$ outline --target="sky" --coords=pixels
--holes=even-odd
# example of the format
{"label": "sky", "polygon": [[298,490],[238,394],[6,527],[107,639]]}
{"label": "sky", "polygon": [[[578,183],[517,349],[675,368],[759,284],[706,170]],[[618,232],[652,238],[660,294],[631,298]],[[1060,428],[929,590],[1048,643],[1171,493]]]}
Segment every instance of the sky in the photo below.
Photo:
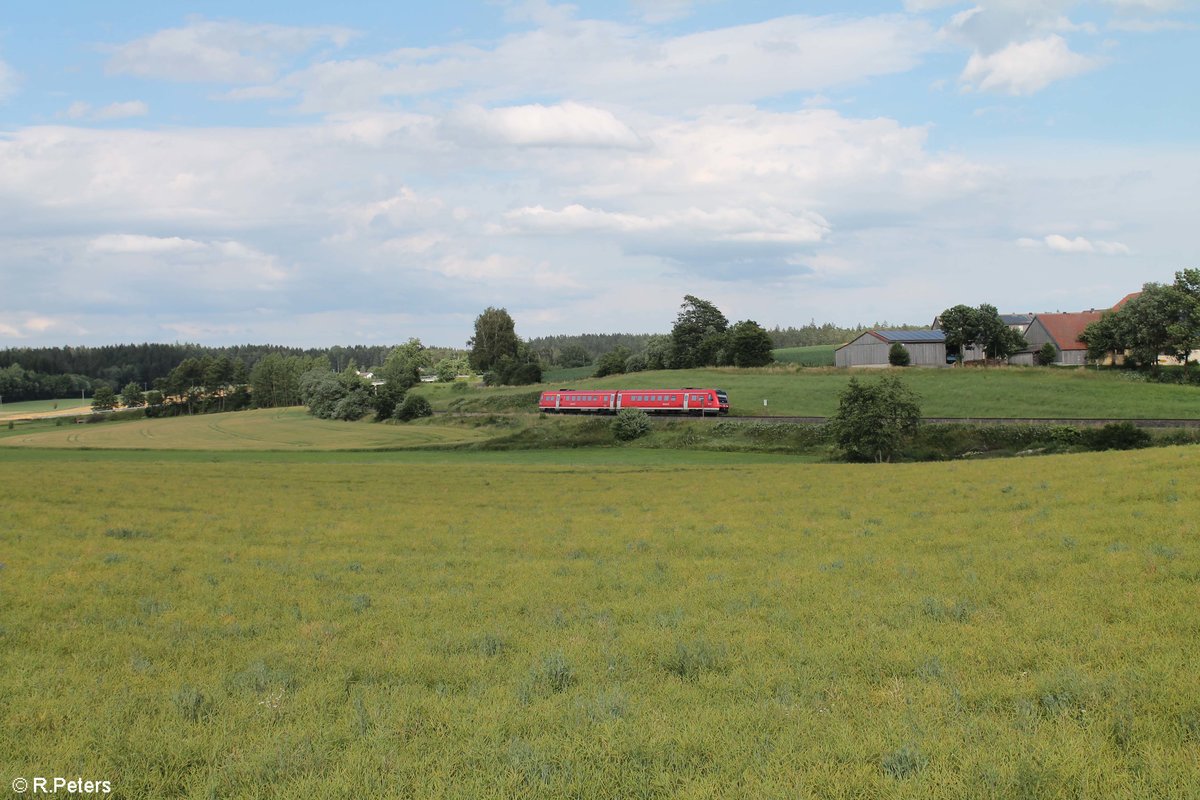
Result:
{"label": "sky", "polygon": [[1200,180],[1200,0],[883,0],[791,2],[671,0],[396,3],[380,0],[169,3],[90,1],[0,5],[0,347],[91,345],[128,342],[269,343],[307,347],[398,343],[417,336],[428,345],[463,346],[484,307],[507,307],[521,335],[669,331],[686,293],[712,301],[730,318],[764,325],[924,323],[950,305],[990,303],[1007,313],[1106,308],[1147,281],[1169,282],[1178,269],[1200,266],[1195,232]]}

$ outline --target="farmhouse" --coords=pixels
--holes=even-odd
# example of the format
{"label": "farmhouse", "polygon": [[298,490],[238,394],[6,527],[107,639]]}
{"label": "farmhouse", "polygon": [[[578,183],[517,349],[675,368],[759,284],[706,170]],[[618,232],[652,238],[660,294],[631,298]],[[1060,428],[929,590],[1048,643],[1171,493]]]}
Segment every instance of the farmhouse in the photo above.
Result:
{"label": "farmhouse", "polygon": [[1078,337],[1088,325],[1100,320],[1105,311],[1092,310],[1087,312],[1043,314],[1035,315],[1024,335],[1029,347],[1009,358],[1010,363],[1020,365],[1033,365],[1035,353],[1047,342],[1052,343],[1058,353],[1055,363],[1063,365],[1074,365],[1081,366],[1086,363],[1087,347]]}
{"label": "farmhouse", "polygon": [[888,354],[892,345],[898,343],[907,348],[912,366],[946,366],[945,333],[940,330],[870,330],[835,350],[835,365],[839,367],[872,366],[888,366]]}

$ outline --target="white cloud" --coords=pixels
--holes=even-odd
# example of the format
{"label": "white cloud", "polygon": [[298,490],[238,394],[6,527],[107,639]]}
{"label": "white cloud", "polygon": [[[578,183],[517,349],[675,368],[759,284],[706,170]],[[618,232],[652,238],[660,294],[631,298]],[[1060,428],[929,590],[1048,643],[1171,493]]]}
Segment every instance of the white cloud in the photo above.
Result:
{"label": "white cloud", "polygon": [[937,44],[927,23],[900,15],[861,18],[788,16],[754,23],[665,38],[646,28],[596,20],[558,20],[552,25],[507,36],[492,47],[456,45],[398,50],[378,58],[323,62],[286,77],[281,83],[301,98],[301,110],[317,112],[371,109],[390,98],[425,96],[452,89],[464,93],[469,101],[486,106],[534,96],[567,96],[580,104],[617,103],[660,111],[748,101],[793,92],[816,92],[910,69]]}
{"label": "white cloud", "polygon": [[685,18],[691,14],[696,4],[696,0],[632,0],[631,5],[644,20],[649,23],[661,23]]}
{"label": "white cloud", "polygon": [[920,13],[937,10],[948,7],[962,5],[965,0],[905,0],[904,3],[905,10],[912,13]]}
{"label": "white cloud", "polygon": [[1064,39],[1056,34],[1042,39],[1011,45],[989,55],[973,54],[959,78],[965,88],[985,92],[992,91],[1015,95],[1026,95],[1036,93],[1056,81],[1077,76],[1098,67],[1101,61],[1072,52]]}
{"label": "white cloud", "polygon": [[161,30],[145,37],[109,48],[111,53],[107,66],[107,72],[163,80],[243,84],[271,81],[288,58],[322,43],[343,46],[354,35],[348,29],[333,27],[296,27],[276,25],[208,21],[194,18],[186,27]]}
{"label": "white cloud", "polygon": [[116,102],[97,109],[92,107],[89,103],[81,101],[75,101],[60,115],[70,119],[86,119],[100,121],[106,121],[144,116],[149,113],[149,106],[144,101],[136,101]]}
{"label": "white cloud", "polygon": [[1104,2],[1120,11],[1163,13],[1179,10],[1187,9],[1189,2],[1194,4],[1194,0],[1104,0]]}
{"label": "white cloud", "polygon": [[2,59],[0,59],[0,102],[3,102],[16,93],[18,84],[18,77],[16,72]]}
{"label": "white cloud", "polygon": [[206,246],[200,242],[178,237],[158,237],[129,234],[105,234],[91,240],[88,245],[90,250],[101,253],[134,254],[159,254],[200,250]]}
{"label": "white cloud", "polygon": [[1046,236],[1045,241],[1049,248],[1058,252],[1071,253],[1095,253],[1107,255],[1127,255],[1131,253],[1130,247],[1122,243],[1100,240],[1091,241],[1078,236],[1072,239],[1057,234]]}
{"label": "white cloud", "polygon": [[1163,31],[1200,30],[1200,25],[1178,20],[1166,19],[1150,20],[1136,19],[1111,19],[1107,25],[1108,30],[1141,33],[1154,33]]}
{"label": "white cloud", "polygon": [[125,102],[117,102],[101,107],[95,111],[93,118],[99,120],[112,120],[144,116],[149,113],[149,106],[144,101],[127,101]]}
{"label": "white cloud", "polygon": [[448,116],[447,126],[450,134],[467,142],[491,142],[521,146],[637,147],[641,145],[639,137],[610,111],[574,102],[566,102],[555,106],[529,105],[485,109],[476,105],[462,109]]}
{"label": "white cloud", "polygon": [[1022,247],[1038,249],[1043,248],[1056,253],[1073,254],[1127,255],[1132,253],[1131,248],[1120,242],[1100,240],[1090,240],[1081,236],[1067,237],[1060,234],[1051,234],[1039,239],[1024,237],[1018,239],[1017,244]]}
{"label": "white cloud", "polygon": [[571,234],[585,232],[643,235],[663,233],[714,242],[808,244],[820,241],[829,230],[829,223],[817,214],[796,214],[772,208],[758,212],[743,208],[720,208],[712,210],[689,208],[667,214],[647,217],[635,214],[605,211],[572,204],[559,211],[548,210],[540,206],[517,209],[504,215],[512,230]]}

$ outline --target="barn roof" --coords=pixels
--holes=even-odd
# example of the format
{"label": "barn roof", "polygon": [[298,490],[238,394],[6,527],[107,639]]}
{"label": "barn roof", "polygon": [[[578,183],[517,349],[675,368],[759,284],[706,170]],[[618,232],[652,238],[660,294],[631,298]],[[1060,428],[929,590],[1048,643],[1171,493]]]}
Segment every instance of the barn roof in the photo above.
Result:
{"label": "barn roof", "polygon": [[941,330],[888,330],[871,330],[871,334],[888,343],[941,343],[945,341],[945,333]]}
{"label": "barn roof", "polygon": [[1007,325],[1027,325],[1032,322],[1034,315],[1030,313],[1022,314],[1000,314],[1000,319]]}
{"label": "barn roof", "polygon": [[1127,303],[1142,294],[1141,290],[1126,295],[1113,306],[1112,310],[1119,310]]}
{"label": "barn roof", "polygon": [[1087,312],[1047,314],[1038,314],[1035,318],[1045,329],[1059,349],[1064,351],[1085,350],[1087,346],[1079,340],[1079,336],[1088,325],[1101,319],[1105,311],[1089,311]]}

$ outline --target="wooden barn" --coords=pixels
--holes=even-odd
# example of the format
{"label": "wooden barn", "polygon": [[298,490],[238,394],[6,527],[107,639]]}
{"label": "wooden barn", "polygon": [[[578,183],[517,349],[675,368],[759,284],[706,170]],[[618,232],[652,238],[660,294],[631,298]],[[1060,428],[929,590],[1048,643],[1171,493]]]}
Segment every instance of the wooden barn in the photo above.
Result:
{"label": "wooden barn", "polygon": [[946,356],[945,333],[940,330],[869,330],[835,351],[835,366],[843,367],[888,366],[891,345],[899,343],[909,351],[911,366],[946,366]]}
{"label": "wooden barn", "polygon": [[1088,325],[1101,319],[1105,311],[1093,310],[1088,312],[1069,313],[1037,314],[1024,334],[1028,345],[1026,349],[1010,358],[1010,363],[1015,364],[1030,365],[1034,364],[1034,354],[1047,342],[1053,344],[1057,352],[1056,364],[1080,366],[1085,365],[1087,358],[1087,346],[1079,340],[1079,336]]}

